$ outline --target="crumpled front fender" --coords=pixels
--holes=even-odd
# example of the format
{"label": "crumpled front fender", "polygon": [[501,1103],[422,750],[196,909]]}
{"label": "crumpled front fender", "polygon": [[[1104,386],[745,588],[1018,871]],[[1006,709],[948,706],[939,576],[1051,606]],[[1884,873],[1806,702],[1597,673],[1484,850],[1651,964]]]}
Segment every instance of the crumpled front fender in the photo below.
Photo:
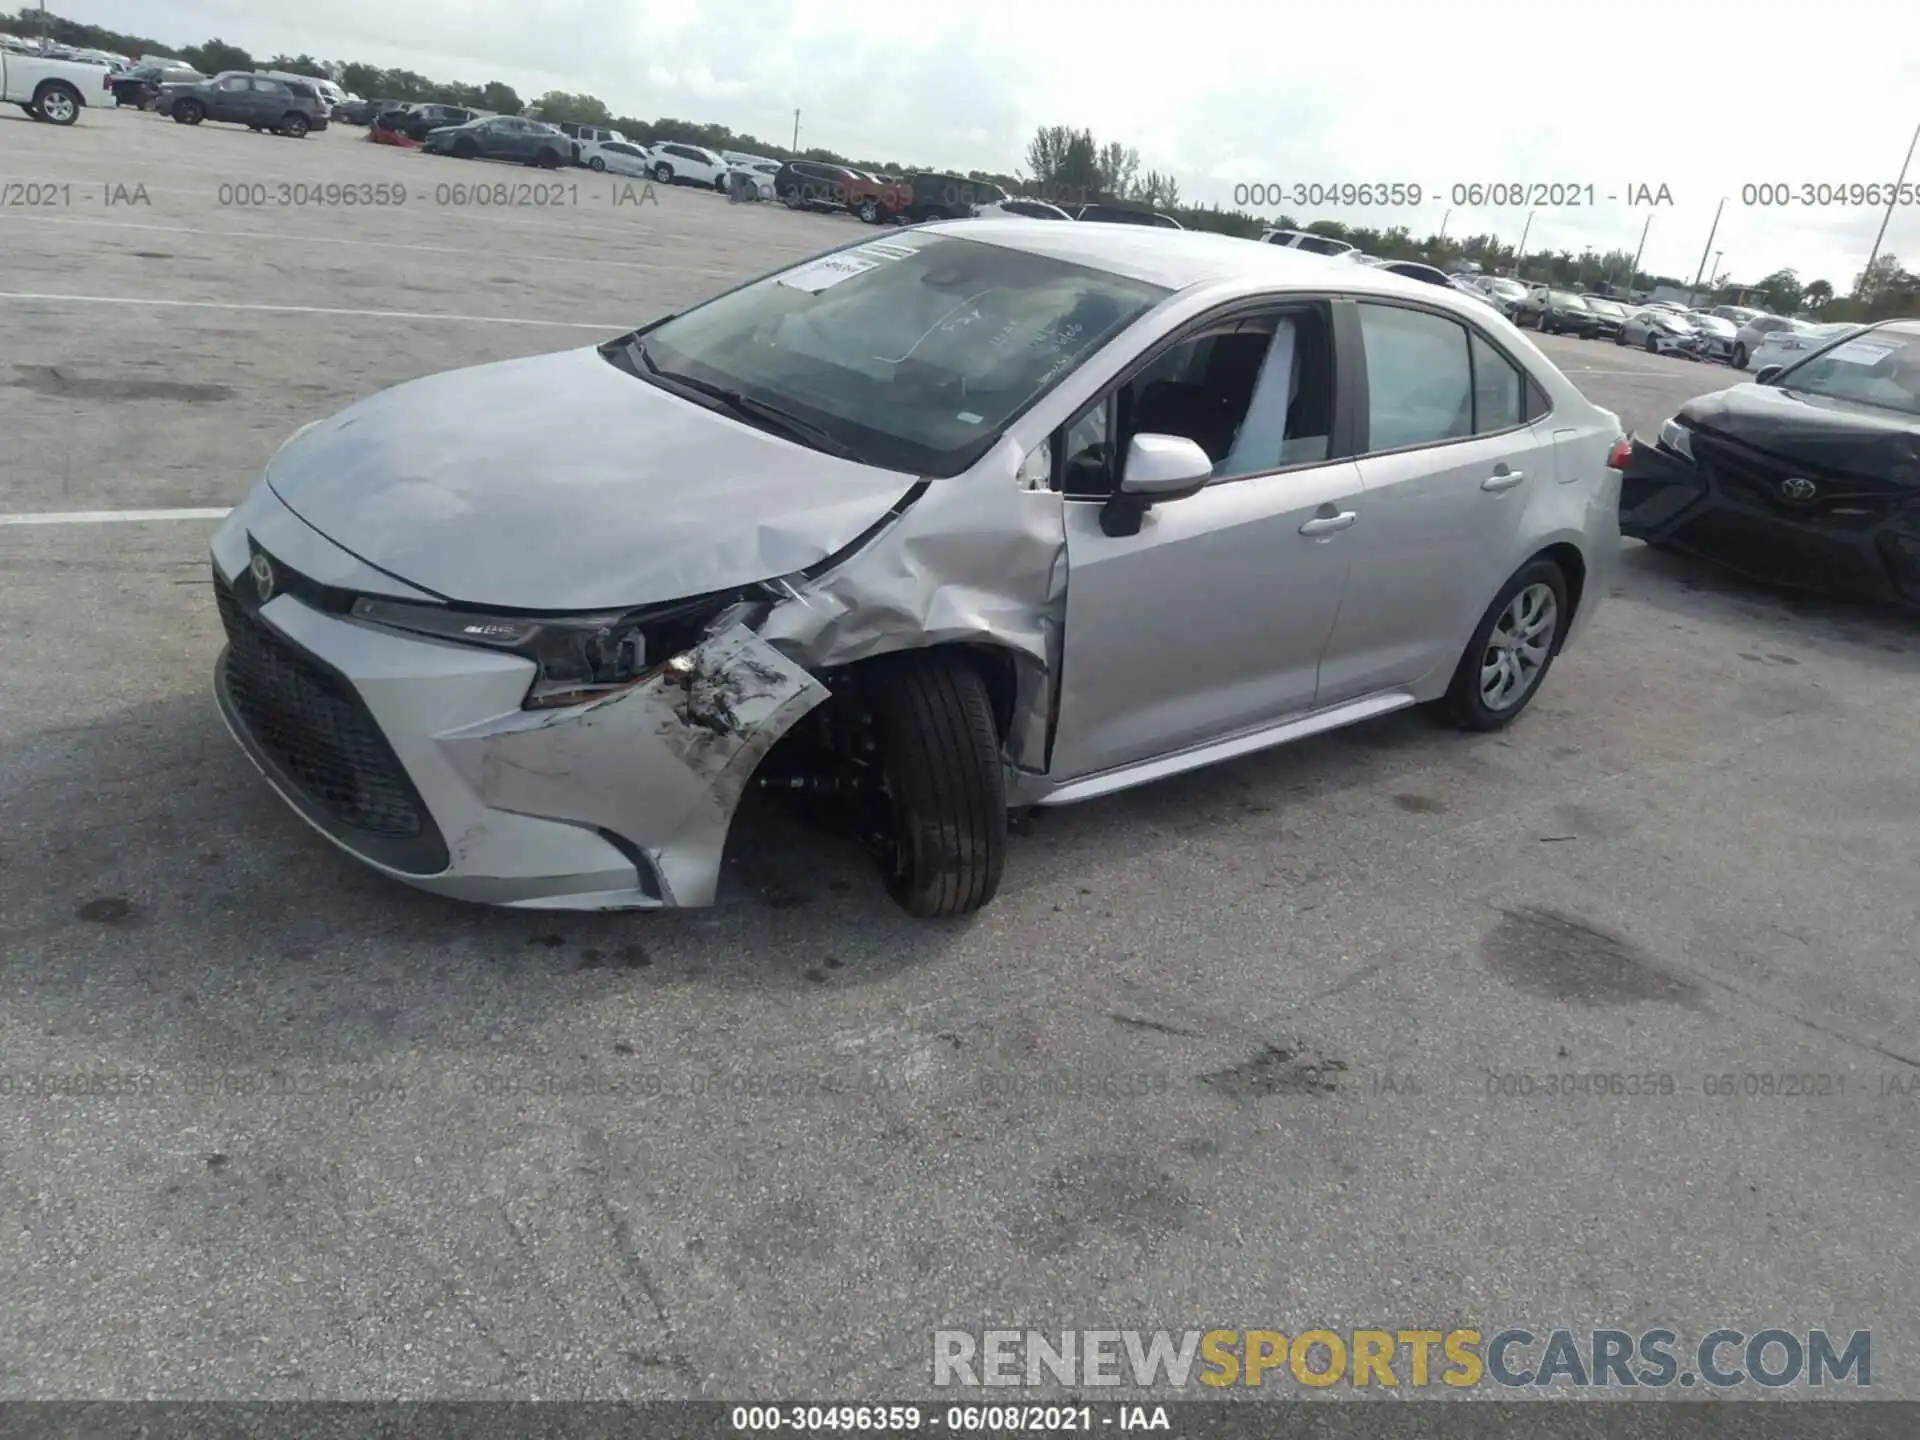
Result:
{"label": "crumpled front fender", "polygon": [[667,906],[700,906],[712,903],[731,819],[758,764],[781,737],[830,694],[823,684],[742,625],[734,625],[659,668],[648,680],[608,698],[564,710],[528,711],[439,737],[442,750],[488,807],[594,826],[647,858]]}

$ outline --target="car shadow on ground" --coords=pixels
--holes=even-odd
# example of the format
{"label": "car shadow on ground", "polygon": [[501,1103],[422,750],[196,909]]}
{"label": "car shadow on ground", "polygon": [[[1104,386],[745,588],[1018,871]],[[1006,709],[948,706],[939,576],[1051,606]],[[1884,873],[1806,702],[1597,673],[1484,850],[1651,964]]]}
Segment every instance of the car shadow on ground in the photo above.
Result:
{"label": "car shadow on ground", "polygon": [[[764,992],[887,981],[906,967],[935,964],[980,925],[995,939],[1040,912],[1103,907],[1116,865],[1157,851],[1214,846],[1249,886],[1311,884],[1321,862],[1289,845],[1298,811],[1351,788],[1380,784],[1383,770],[1473,769],[1485,744],[1407,713],[1014,824],[1002,892],[982,915],[953,921],[916,921],[892,905],[869,858],[855,843],[806,826],[769,797],[751,797],[735,821],[718,903],[709,909],[658,913],[525,913],[448,901],[388,879],[341,853],[286,809],[235,746],[205,698],[183,695],[20,740],[0,753],[0,772],[16,781],[0,819],[0,986],[65,1017],[72,1001],[104,1029],[130,1036],[223,999],[228,1020],[201,1035],[210,1054],[338,1052],[325,1030],[331,1016],[366,1045],[410,1045],[420,1034],[473,1035],[476,1013],[521,1027],[583,998],[576,980],[634,986],[690,984]],[[390,1036],[366,1018],[382,990],[410,997]]]}
{"label": "car shadow on ground", "polygon": [[1706,619],[1760,628],[1766,640],[1797,640],[1835,646],[1902,672],[1920,671],[1920,614],[1856,603],[1765,584],[1705,559],[1629,541],[1622,555],[1620,586],[1635,599],[1673,616],[1675,625]]}

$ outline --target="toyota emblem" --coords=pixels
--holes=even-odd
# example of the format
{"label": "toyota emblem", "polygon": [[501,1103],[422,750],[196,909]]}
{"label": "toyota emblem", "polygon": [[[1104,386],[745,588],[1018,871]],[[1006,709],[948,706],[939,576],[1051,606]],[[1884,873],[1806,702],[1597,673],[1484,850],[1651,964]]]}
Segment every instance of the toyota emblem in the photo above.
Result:
{"label": "toyota emblem", "polygon": [[255,552],[250,565],[250,573],[255,586],[259,602],[264,604],[273,597],[276,580],[275,572],[266,554]]}
{"label": "toyota emblem", "polygon": [[1804,503],[1814,498],[1818,492],[1818,488],[1814,482],[1804,477],[1790,477],[1781,482],[1780,489],[1781,496],[1789,501]]}

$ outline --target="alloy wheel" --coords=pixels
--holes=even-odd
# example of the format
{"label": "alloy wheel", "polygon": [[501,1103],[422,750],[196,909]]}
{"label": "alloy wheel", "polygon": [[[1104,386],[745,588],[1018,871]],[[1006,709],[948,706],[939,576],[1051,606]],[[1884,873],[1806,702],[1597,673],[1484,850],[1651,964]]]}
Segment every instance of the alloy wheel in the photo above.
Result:
{"label": "alloy wheel", "polygon": [[1480,664],[1480,698],[1490,711],[1501,712],[1511,709],[1529,695],[1552,653],[1558,622],[1557,602],[1550,586],[1537,582],[1518,591],[1504,609],[1490,633]]}

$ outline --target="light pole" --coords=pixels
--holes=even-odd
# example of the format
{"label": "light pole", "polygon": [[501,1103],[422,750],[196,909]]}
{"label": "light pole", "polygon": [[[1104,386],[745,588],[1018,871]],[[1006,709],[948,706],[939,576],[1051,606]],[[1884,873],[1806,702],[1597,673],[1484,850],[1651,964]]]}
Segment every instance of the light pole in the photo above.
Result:
{"label": "light pole", "polygon": [[795,155],[799,155],[798,146],[798,141],[800,118],[801,111],[797,107],[794,114],[792,150]]}
{"label": "light pole", "polygon": [[1627,298],[1631,301],[1650,226],[1652,216],[1651,211],[1643,225],[1643,232],[1627,276],[1626,285]]}
{"label": "light pole", "polygon": [[1724,196],[1716,210],[1715,218],[1704,248],[1699,268],[1689,294],[1689,309],[1697,302],[1697,293],[1702,273],[1705,269],[1708,255],[1711,251],[1718,224],[1726,202]]}
{"label": "light pole", "polygon": [[1514,269],[1516,278],[1520,278],[1525,252],[1525,247],[1529,233],[1534,211],[1529,210],[1519,245],[1516,253]]}
{"label": "light pole", "polygon": [[1446,235],[1447,226],[1450,218],[1451,211],[1449,208],[1443,215],[1443,219],[1439,230],[1438,237],[1440,241],[1444,242]]}
{"label": "light pole", "polygon": [[1893,211],[1896,198],[1904,186],[1916,145],[1920,145],[1920,125],[1917,125],[1897,181],[1890,194],[1888,208],[1884,215],[1865,269],[1862,273],[1860,283],[1855,290],[1855,298],[1859,298],[1868,282],[1872,266],[1877,259]]}

